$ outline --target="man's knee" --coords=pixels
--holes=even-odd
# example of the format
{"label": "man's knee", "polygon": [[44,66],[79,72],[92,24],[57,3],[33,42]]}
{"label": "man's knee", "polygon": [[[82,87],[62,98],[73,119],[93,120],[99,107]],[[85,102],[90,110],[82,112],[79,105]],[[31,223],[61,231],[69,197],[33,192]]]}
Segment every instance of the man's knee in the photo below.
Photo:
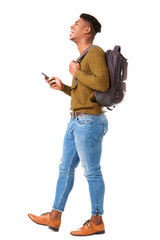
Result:
{"label": "man's knee", "polygon": [[98,168],[90,169],[86,167],[83,167],[83,173],[87,180],[95,180],[103,178],[102,177],[102,173],[99,167]]}
{"label": "man's knee", "polygon": [[62,176],[67,176],[74,177],[75,170],[76,169],[72,167],[67,165],[68,164],[65,164],[61,162],[59,165],[59,174]]}

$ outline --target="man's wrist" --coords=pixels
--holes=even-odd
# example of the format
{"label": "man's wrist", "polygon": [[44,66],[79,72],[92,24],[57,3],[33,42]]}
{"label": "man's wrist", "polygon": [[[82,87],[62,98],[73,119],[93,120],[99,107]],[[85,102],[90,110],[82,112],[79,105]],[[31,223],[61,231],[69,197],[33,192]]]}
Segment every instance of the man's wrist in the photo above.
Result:
{"label": "man's wrist", "polygon": [[61,83],[61,89],[59,90],[63,91],[64,89],[64,85],[65,84]]}

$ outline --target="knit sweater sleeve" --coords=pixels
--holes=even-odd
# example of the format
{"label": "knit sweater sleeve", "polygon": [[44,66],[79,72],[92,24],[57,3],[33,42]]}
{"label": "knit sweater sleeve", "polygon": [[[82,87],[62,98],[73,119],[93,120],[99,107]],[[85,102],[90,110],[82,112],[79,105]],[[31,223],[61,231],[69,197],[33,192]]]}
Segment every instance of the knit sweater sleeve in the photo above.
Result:
{"label": "knit sweater sleeve", "polygon": [[71,96],[71,90],[70,92],[71,88],[71,87],[65,84],[63,84],[63,88],[64,89],[60,90],[69,96]]}
{"label": "knit sweater sleeve", "polygon": [[77,70],[74,76],[76,78],[82,83],[93,90],[102,91],[102,92],[107,90],[109,86],[109,76],[108,69],[105,58],[105,53],[102,49],[98,47],[94,47],[88,52],[83,61],[87,61],[88,64],[90,69],[91,73],[87,74],[87,72],[81,70]]}

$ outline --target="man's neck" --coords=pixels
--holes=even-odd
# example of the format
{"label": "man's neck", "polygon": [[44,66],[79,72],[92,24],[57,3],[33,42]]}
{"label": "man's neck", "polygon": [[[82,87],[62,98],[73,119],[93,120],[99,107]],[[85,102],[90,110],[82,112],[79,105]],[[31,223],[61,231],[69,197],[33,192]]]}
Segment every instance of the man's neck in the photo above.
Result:
{"label": "man's neck", "polygon": [[84,43],[77,43],[77,47],[81,55],[87,48],[89,48],[92,44],[93,46],[93,40],[92,42]]}

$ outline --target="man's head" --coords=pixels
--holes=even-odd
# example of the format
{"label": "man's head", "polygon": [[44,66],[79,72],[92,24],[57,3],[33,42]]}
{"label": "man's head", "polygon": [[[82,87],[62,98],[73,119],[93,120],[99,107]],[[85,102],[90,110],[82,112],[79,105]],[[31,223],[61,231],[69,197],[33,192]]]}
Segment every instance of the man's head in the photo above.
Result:
{"label": "man's head", "polygon": [[93,40],[95,36],[98,32],[101,32],[101,25],[96,18],[88,14],[83,14],[85,13],[81,14],[79,19],[71,26],[70,40],[74,40],[72,41],[76,42],[81,38],[85,37],[86,38],[91,38],[89,39]]}
{"label": "man's head", "polygon": [[99,32],[101,32],[101,25],[97,19],[93,16],[88,14],[83,13],[80,15],[80,19],[81,17],[84,21],[88,22],[91,28],[92,34],[93,32],[94,36]]}

